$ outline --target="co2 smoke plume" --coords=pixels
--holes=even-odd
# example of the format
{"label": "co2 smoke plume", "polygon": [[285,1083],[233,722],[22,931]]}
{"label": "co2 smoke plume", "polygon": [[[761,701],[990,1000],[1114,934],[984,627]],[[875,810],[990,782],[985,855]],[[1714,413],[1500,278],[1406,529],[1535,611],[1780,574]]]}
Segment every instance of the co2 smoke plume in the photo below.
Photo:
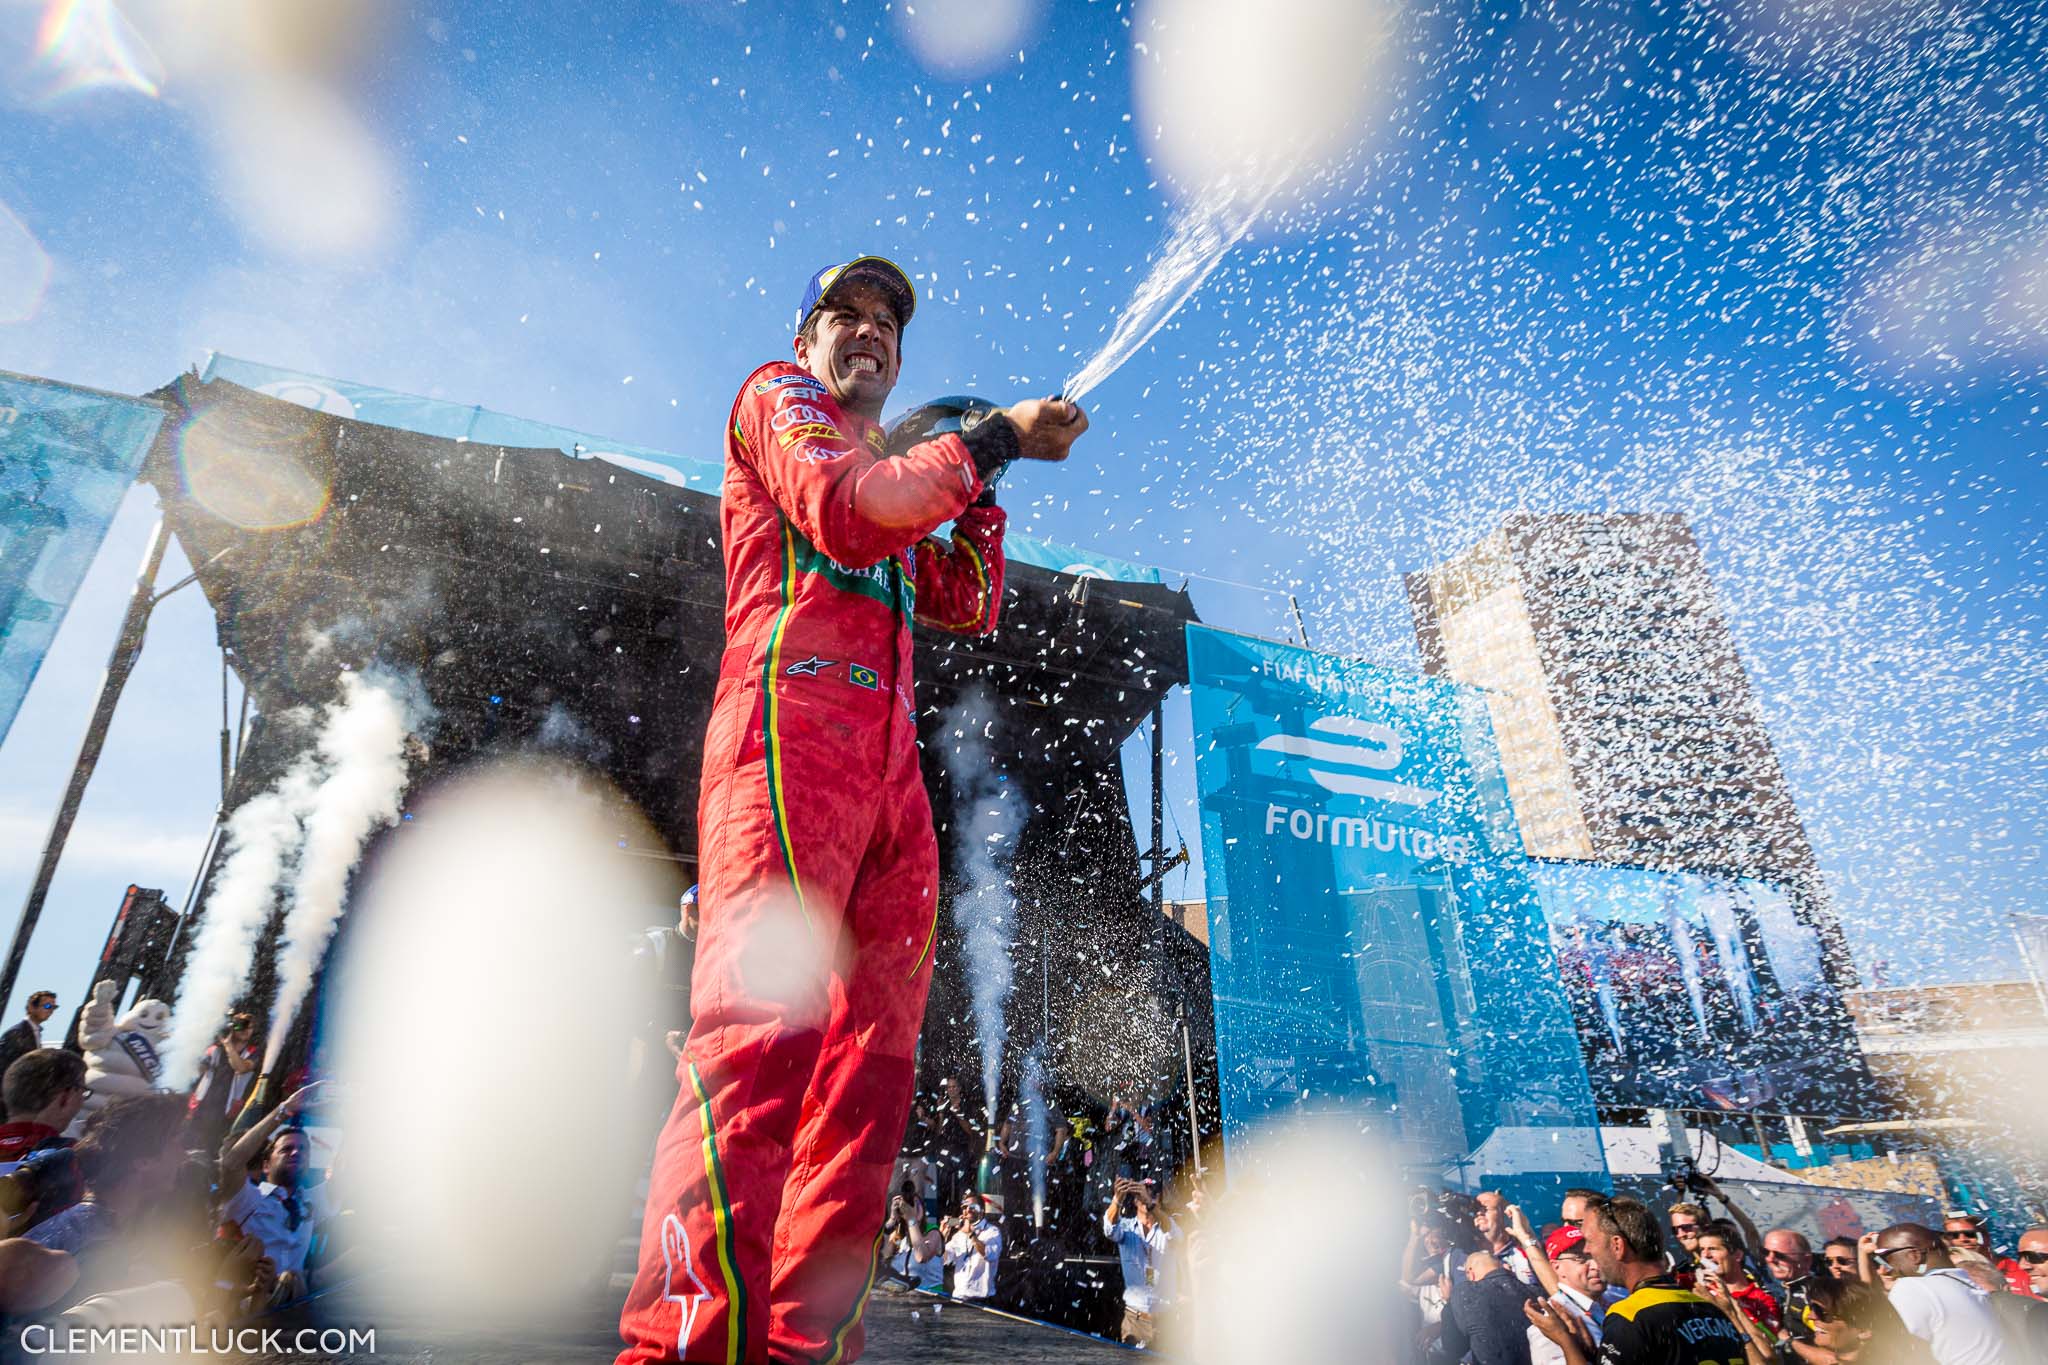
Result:
{"label": "co2 smoke plume", "polygon": [[227,824],[225,861],[214,883],[188,965],[182,997],[165,1052],[165,1083],[173,1089],[191,1083],[201,1056],[247,981],[255,950],[283,885],[290,880],[290,893],[278,961],[280,987],[272,1018],[264,1067],[274,1063],[342,913],[349,877],[370,834],[395,820],[406,777],[404,740],[423,727],[430,713],[416,680],[381,669],[341,674],[338,698],[322,710],[317,738],[272,789],[244,803]]}
{"label": "co2 smoke plume", "polygon": [[1007,875],[1025,813],[1020,799],[1002,779],[987,742],[993,715],[993,700],[984,688],[969,690],[947,720],[945,765],[965,815],[964,826],[955,829],[958,853],[956,872],[962,884],[951,906],[961,936],[975,1030],[981,1056],[986,1111],[992,1121],[997,1109],[1002,1054],[1006,1036],[1005,1009],[1014,978],[1010,951],[1015,921],[1015,903]]}

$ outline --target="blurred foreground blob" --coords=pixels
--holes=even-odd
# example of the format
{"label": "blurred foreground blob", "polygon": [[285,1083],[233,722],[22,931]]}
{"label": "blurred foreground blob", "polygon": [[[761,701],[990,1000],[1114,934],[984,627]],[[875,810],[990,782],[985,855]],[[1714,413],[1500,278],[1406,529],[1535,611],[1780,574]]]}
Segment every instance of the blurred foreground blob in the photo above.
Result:
{"label": "blurred foreground blob", "polygon": [[1286,188],[1354,149],[1372,130],[1373,115],[1388,103],[1396,83],[1395,41],[1398,10],[1389,0],[1302,0],[1277,7],[1258,0],[1145,0],[1135,28],[1134,98],[1153,158],[1184,194],[1198,194],[1229,183],[1251,197]]}
{"label": "blurred foreground blob", "polygon": [[[270,251],[302,258],[347,260],[375,253],[390,237],[396,219],[397,167],[351,94],[385,53],[393,27],[389,0],[322,0],[316,4],[282,4],[260,0],[52,0],[43,7],[33,37],[33,58],[22,74],[6,78],[6,91],[30,107],[48,108],[84,92],[116,91],[166,100],[166,108],[191,113],[212,152],[214,186],[251,238]],[[20,40],[5,21],[10,7],[0,5],[0,48]]]}
{"label": "blurred foreground blob", "polygon": [[627,1079],[630,1040],[653,1015],[652,983],[621,948],[621,924],[655,922],[675,911],[670,864],[620,851],[662,846],[641,817],[600,779],[565,764],[518,759],[457,776],[415,804],[405,833],[392,841],[356,904],[357,927],[336,975],[332,1068],[345,1087],[342,1103],[350,1164],[380,1301],[439,1322],[540,1323],[578,1309],[604,1277],[625,1222],[632,1179],[647,1160],[649,1138]]}
{"label": "blurred foreground blob", "polygon": [[1039,25],[1044,0],[917,0],[892,7],[895,20],[909,46],[925,67],[944,76],[963,77],[983,74],[1007,62],[1013,64]]}
{"label": "blurred foreground blob", "polygon": [[[1399,1321],[1394,1287],[1400,1279],[1399,1250],[1408,1217],[1394,1154],[1382,1139],[1362,1133],[1358,1120],[1332,1116],[1299,1121],[1279,1121],[1231,1147],[1229,1184],[1205,1209],[1198,1228],[1203,1253],[1199,1285],[1167,1325],[1161,1351],[1197,1365],[1324,1365],[1384,1358]],[[1315,1247],[1309,1256],[1288,1256],[1288,1273],[1273,1274],[1276,1247]],[[1250,1295],[1231,1287],[1258,1286]]]}

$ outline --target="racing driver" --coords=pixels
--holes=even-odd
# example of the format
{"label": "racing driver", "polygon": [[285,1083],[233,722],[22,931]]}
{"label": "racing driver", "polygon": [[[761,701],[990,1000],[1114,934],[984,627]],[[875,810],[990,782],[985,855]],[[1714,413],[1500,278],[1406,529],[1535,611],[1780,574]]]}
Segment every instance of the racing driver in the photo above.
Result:
{"label": "racing driver", "polygon": [[[896,265],[871,255],[817,272],[799,306],[793,362],[765,364],[742,383],[727,424],[721,517],[727,578],[726,645],[705,743],[699,814],[700,934],[692,981],[694,1018],[678,1069],[680,1095],[658,1141],[635,1281],[622,1311],[620,1362],[852,1362],[862,1347],[861,1311],[876,1274],[889,1177],[905,1127],[936,934],[937,842],[918,763],[912,669],[912,621],[977,635],[994,630],[1002,591],[1004,518],[992,485],[1011,459],[1061,460],[1088,423],[1077,405],[1030,399],[888,457],[880,416],[899,374],[901,336],[917,304],[913,285]],[[950,545],[927,536],[952,521]]]}

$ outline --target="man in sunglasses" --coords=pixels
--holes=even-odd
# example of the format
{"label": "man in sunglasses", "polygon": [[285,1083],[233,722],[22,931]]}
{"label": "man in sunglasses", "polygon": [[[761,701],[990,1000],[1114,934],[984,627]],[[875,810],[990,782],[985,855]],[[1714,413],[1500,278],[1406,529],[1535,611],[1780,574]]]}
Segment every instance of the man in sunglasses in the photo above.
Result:
{"label": "man in sunglasses", "polygon": [[1699,1235],[1708,1220],[1707,1210],[1700,1203],[1682,1202],[1672,1206],[1667,1212],[1667,1219],[1674,1243],[1666,1253],[1669,1271],[1675,1275],[1689,1274],[1697,1269],[1697,1247]]}
{"label": "man in sunglasses", "polygon": [[1964,1271],[1956,1268],[1938,1233],[1922,1225],[1901,1222],[1878,1233],[1873,1252],[1890,1276],[1889,1302],[1911,1334],[1925,1342],[1938,1365],[2020,1365],[2020,1358],[2010,1350],[2002,1322],[1987,1296]]}
{"label": "man in sunglasses", "polygon": [[[0,1035],[0,1078],[14,1062],[31,1051],[42,1047],[40,1029],[57,1008],[57,995],[52,991],[40,990],[32,993],[26,1003],[26,1017]],[[0,1109],[0,1118],[15,1117]]]}
{"label": "man in sunglasses", "polygon": [[1959,1210],[1950,1210],[1944,1214],[1942,1241],[1952,1251],[1965,1250],[1979,1252],[1994,1264],[2012,1292],[2030,1297],[2035,1297],[2024,1265],[2016,1259],[1998,1256],[1990,1244],[1984,1218]]}
{"label": "man in sunglasses", "polygon": [[[1803,1234],[1788,1228],[1775,1228],[1764,1236],[1763,1258],[1767,1272],[1778,1284],[1776,1295],[1782,1306],[1781,1328],[1786,1338],[1780,1342],[1776,1358],[1784,1365],[1803,1360],[1819,1362],[1829,1358],[1817,1348],[1811,1355],[1798,1351],[1798,1343],[1812,1345],[1815,1336],[1808,1315],[1808,1293],[1818,1274],[1810,1243]],[[1853,1271],[1854,1249],[1851,1243],[1848,1258]]]}
{"label": "man in sunglasses", "polygon": [[2029,1228],[2020,1239],[2017,1259],[2029,1276],[2029,1291],[2037,1298],[2048,1299],[2048,1224]]}
{"label": "man in sunglasses", "polygon": [[1841,1280],[1860,1280],[1859,1260],[1855,1238],[1835,1237],[1824,1243],[1822,1251],[1822,1261],[1826,1272]]}

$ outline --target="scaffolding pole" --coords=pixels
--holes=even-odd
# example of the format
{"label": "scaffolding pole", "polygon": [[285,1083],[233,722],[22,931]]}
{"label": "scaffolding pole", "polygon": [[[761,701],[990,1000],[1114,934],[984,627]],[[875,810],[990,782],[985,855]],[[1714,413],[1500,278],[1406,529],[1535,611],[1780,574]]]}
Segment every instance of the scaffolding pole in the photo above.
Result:
{"label": "scaffolding pole", "polygon": [[114,711],[141,651],[148,619],[158,598],[153,588],[169,542],[165,525],[160,517],[151,533],[128,607],[110,654],[94,708],[67,785],[43,846],[40,863],[17,923],[4,971],[0,973],[0,1009],[12,996],[23,961],[90,780],[104,747]]}

